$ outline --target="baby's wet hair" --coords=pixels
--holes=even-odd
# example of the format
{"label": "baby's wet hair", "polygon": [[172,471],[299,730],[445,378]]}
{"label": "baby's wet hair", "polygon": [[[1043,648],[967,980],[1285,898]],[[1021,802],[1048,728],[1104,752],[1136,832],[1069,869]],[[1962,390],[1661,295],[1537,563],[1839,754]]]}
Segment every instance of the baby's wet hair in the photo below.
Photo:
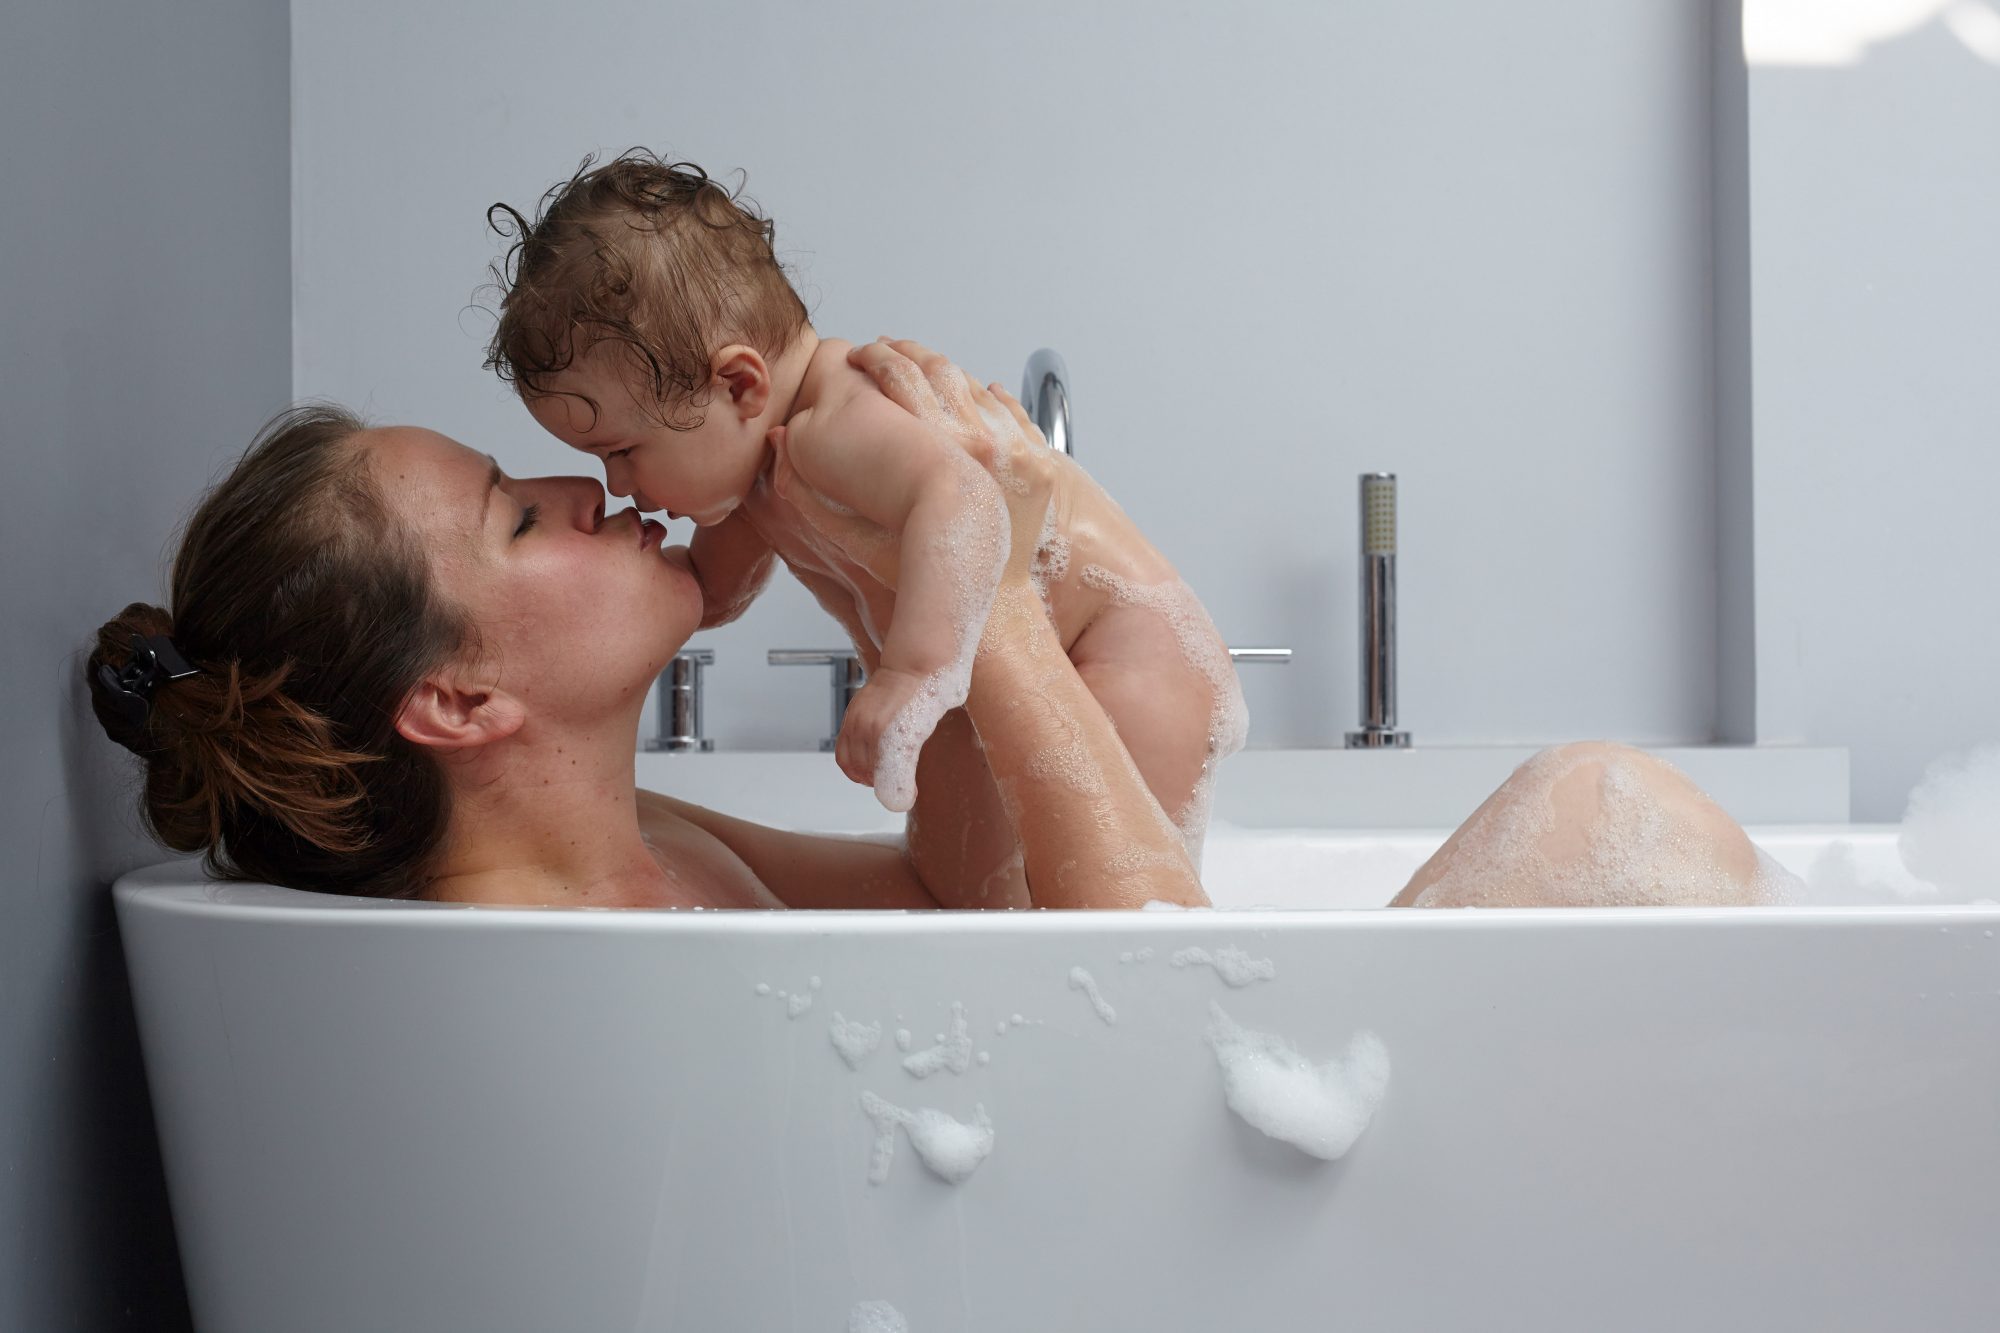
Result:
{"label": "baby's wet hair", "polygon": [[544,193],[533,221],[503,202],[488,208],[488,224],[512,244],[491,270],[500,294],[498,321],[484,361],[526,399],[549,394],[555,377],[600,344],[622,352],[641,403],[649,396],[662,424],[680,430],[698,427],[710,387],[712,354],[733,341],[751,346],[768,360],[775,359],[808,324],[808,312],[774,253],[775,228],[739,190],[730,192],[698,166],[635,148],[600,166],[588,155],[571,178]]}

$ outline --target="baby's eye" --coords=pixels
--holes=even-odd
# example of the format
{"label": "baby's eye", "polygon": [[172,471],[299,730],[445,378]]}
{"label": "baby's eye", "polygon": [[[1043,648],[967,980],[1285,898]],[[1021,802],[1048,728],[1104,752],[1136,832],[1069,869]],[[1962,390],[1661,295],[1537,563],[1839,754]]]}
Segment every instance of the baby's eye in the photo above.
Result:
{"label": "baby's eye", "polygon": [[629,446],[628,447],[609,453],[605,456],[607,462],[613,459],[621,458],[628,455],[633,451],[633,447]]}
{"label": "baby's eye", "polygon": [[534,527],[538,521],[540,509],[539,502],[529,505],[525,508],[519,525],[513,535],[517,538],[522,536]]}

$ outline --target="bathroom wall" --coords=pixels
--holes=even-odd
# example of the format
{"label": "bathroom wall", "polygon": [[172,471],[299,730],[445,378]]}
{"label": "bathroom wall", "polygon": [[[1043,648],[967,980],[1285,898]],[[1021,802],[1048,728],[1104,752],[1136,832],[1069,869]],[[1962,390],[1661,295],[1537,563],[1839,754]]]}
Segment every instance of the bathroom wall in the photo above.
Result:
{"label": "bathroom wall", "polygon": [[2000,6],[1989,0],[1922,0],[1847,6],[1848,21],[1834,24],[1797,2],[1750,0],[1749,85],[1755,470],[1756,734],[1766,741],[1804,740],[1851,747],[1854,818],[1894,820],[1928,759],[1977,742],[2000,743],[2000,606],[1993,589],[2000,562],[2000,174]]}
{"label": "bathroom wall", "polygon": [[6,589],[0,628],[0,727],[9,755],[0,786],[0,1170],[0,1330],[132,1330],[161,1333],[190,1326],[107,883],[126,868],[161,858],[134,826],[129,759],[95,728],[77,678],[78,652],[99,624],[132,600],[161,600],[163,554],[193,495],[288,396],[288,17],[284,6],[237,0],[193,0],[172,6],[12,6],[0,50],[0,177],[7,185],[0,225],[0,475],[5,481],[0,554]]}
{"label": "bathroom wall", "polygon": [[[1443,7],[1263,2],[1171,16],[1143,3],[829,7],[751,0],[718,25],[694,7],[586,0],[557,25],[518,0],[479,12],[295,0],[295,388],[447,429],[525,472],[571,468],[478,363],[490,321],[474,294],[497,247],[481,216],[499,198],[524,206],[585,153],[644,143],[749,175],[824,331],[916,333],[1009,385],[1035,345],[1061,349],[1076,375],[1079,456],[1175,558],[1234,643],[1290,643],[1294,665],[1245,669],[1256,746],[1334,744],[1354,716],[1353,473],[1383,467],[1403,474],[1402,708],[1420,743],[1558,740],[1578,735],[1850,746],[1856,819],[1893,819],[1927,758],[2000,732],[1990,677],[2000,626],[1973,594],[2000,552],[1988,519],[2000,438],[2000,344],[1991,235],[2000,234],[2000,8],[1993,0],[1651,0]],[[837,643],[831,625],[783,578],[740,624],[711,634],[710,732],[731,748],[802,748],[825,730],[824,674],[763,665],[766,648]]]}
{"label": "bathroom wall", "polygon": [[[517,473],[578,469],[478,364],[491,319],[472,303],[497,246],[482,218],[496,199],[526,207],[586,152],[644,144],[748,175],[824,333],[918,335],[1011,386],[1036,345],[1060,349],[1075,374],[1078,456],[1173,557],[1233,643],[1293,645],[1292,666],[1246,668],[1254,746],[1334,744],[1355,719],[1355,473],[1385,468],[1402,474],[1403,715],[1421,743],[1540,740],[1599,734],[1644,741],[1706,739],[1717,731],[1708,5],[1689,0],[1429,6],[1262,0],[1230,7],[1036,1],[980,6],[743,2],[728,7],[584,0],[555,18],[545,4],[414,7],[373,0],[294,0],[294,384],[389,419],[421,421],[492,452]],[[767,647],[836,644],[838,632],[784,579],[738,625],[715,633],[709,730],[730,748],[807,748],[826,728],[825,673],[764,665]]]}

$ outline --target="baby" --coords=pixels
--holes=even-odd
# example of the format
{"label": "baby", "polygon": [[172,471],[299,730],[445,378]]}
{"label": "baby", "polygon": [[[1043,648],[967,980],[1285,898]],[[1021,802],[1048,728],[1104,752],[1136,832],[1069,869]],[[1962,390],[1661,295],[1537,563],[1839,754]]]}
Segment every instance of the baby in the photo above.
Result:
{"label": "baby", "polygon": [[[773,252],[773,225],[697,169],[633,151],[550,190],[534,223],[498,204],[519,239],[497,272],[504,296],[487,363],[513,384],[534,418],[563,443],[601,459],[610,492],[697,524],[689,553],[704,595],[704,628],[735,620],[765,585],[778,557],[848,631],[867,666],[866,683],[849,704],[836,749],[841,768],[896,812],[918,804],[918,754],[944,721],[938,750],[977,747],[961,712],[979,639],[1009,552],[1009,521],[999,482],[944,433],[891,401],[850,359],[851,343],[819,337]],[[1215,764],[1242,746],[1247,717],[1228,652],[1197,599],[1112,500],[1065,457],[1036,555],[1036,580],[1065,649],[1118,730],[1138,769],[1198,861]],[[928,810],[958,824],[955,881],[992,885],[1019,871],[1010,831],[993,832],[991,790],[969,790],[963,774],[984,764],[932,764],[943,788]],[[835,543],[771,482],[781,456],[791,488],[900,544],[891,615],[881,624],[881,584]],[[1092,777],[1052,754],[1047,778],[1087,787]]]}

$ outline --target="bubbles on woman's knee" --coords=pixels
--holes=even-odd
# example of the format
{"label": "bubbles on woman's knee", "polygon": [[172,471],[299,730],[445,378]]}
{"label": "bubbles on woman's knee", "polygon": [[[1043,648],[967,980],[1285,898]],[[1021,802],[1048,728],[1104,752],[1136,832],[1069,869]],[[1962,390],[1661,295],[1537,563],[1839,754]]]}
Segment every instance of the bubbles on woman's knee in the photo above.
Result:
{"label": "bubbles on woman's knee", "polygon": [[1588,744],[1544,750],[1522,765],[1503,788],[1454,835],[1439,874],[1414,900],[1418,906],[1601,906],[1750,904],[1783,900],[1790,890],[1785,878],[1759,863],[1742,834],[1717,811],[1705,819],[1700,795],[1670,764],[1622,747]]}

